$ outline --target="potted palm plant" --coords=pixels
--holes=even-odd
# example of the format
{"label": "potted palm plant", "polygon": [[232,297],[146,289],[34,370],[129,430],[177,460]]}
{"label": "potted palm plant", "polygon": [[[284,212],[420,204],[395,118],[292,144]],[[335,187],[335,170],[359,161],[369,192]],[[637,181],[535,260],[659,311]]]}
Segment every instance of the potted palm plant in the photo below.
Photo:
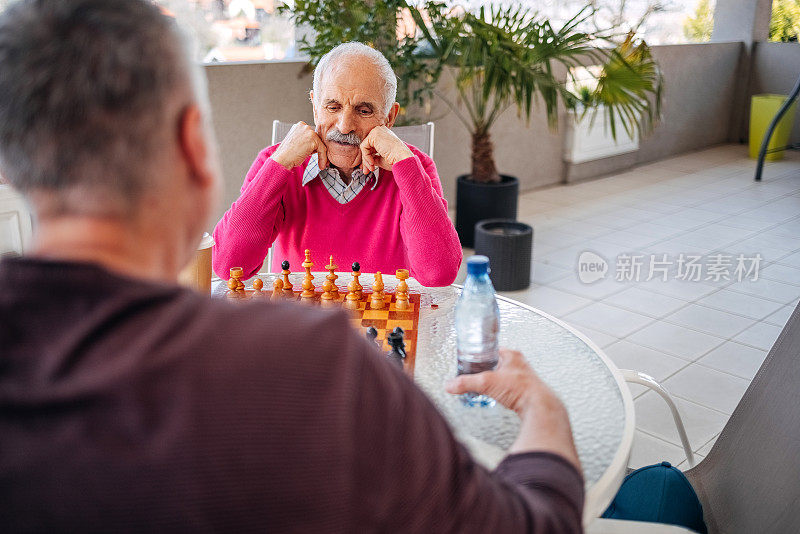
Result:
{"label": "potted palm plant", "polygon": [[[557,127],[559,104],[575,110],[578,99],[569,89],[566,82],[573,69],[588,61],[604,65],[590,101],[604,104],[608,111],[612,134],[616,134],[616,122],[621,121],[626,129],[635,129],[652,124],[659,111],[661,96],[661,78],[645,43],[635,43],[636,55],[617,46],[600,49],[599,44],[609,44],[605,37],[580,30],[594,11],[586,7],[559,28],[524,7],[493,7],[432,19],[412,7],[411,12],[428,45],[430,54],[454,79],[457,97],[455,102],[442,93],[437,93],[471,133],[471,173],[457,178],[456,226],[463,246],[473,247],[475,222],[483,219],[516,218],[518,178],[499,174],[495,161],[490,131],[504,110],[514,106],[528,119],[536,101],[543,103],[550,127]],[[566,67],[567,77],[557,75],[556,65]]]}

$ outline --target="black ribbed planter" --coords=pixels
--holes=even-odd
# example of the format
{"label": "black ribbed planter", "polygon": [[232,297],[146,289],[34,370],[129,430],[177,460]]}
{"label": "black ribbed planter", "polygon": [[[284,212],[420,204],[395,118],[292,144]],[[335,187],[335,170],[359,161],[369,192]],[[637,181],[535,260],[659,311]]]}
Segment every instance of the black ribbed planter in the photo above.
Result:
{"label": "black ribbed planter", "polygon": [[533,236],[533,230],[531,226],[520,222],[508,219],[494,219],[478,222],[475,227],[475,253],[487,256],[490,260],[490,275],[494,288],[498,291],[512,291],[526,289],[530,284]]}
{"label": "black ribbed planter", "polygon": [[456,218],[456,228],[462,247],[473,248],[475,244],[474,224],[485,219],[516,219],[519,184],[518,179],[512,176],[501,175],[501,183],[483,183],[475,182],[469,179],[470,175],[461,175],[457,179]]}

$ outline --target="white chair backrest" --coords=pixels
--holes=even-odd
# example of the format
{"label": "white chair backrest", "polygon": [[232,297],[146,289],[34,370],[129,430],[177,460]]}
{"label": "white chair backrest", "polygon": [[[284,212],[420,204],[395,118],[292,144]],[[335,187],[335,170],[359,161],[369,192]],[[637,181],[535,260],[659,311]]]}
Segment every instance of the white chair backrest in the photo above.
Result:
{"label": "white chair backrest", "polygon": [[700,497],[709,534],[741,534],[757,532],[761,534],[780,534],[800,531],[800,514],[797,507],[800,502],[800,482],[798,476],[798,464],[800,460],[800,403],[798,399],[798,385],[800,381],[800,306],[797,306],[717,440],[706,457],[696,466],[685,473]]}
{"label": "white chair backrest", "polygon": [[[418,148],[432,158],[434,151],[434,122],[427,122],[429,123],[419,125],[395,127],[392,130],[401,140]],[[281,142],[294,124],[274,120],[272,132],[272,145]]]}
{"label": "white chair backrest", "polygon": [[434,122],[426,122],[428,123],[417,125],[395,127],[392,130],[401,140],[408,144],[413,145],[432,158],[434,157]]}
{"label": "white chair backrest", "polygon": [[293,123],[282,122],[278,120],[273,120],[272,137],[271,146],[281,142],[286,136],[293,125]]}

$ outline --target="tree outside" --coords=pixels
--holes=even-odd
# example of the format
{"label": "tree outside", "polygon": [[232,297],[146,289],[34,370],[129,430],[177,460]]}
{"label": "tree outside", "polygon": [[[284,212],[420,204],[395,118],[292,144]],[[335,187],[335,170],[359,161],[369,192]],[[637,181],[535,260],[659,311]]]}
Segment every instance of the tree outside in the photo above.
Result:
{"label": "tree outside", "polygon": [[800,0],[773,0],[772,9],[772,14],[770,24],[769,40],[780,42],[797,42],[800,34]]}
{"label": "tree outside", "polygon": [[693,16],[688,17],[684,20],[683,27],[684,35],[689,42],[706,42],[710,40],[713,29],[714,6],[710,0],[699,0]]}

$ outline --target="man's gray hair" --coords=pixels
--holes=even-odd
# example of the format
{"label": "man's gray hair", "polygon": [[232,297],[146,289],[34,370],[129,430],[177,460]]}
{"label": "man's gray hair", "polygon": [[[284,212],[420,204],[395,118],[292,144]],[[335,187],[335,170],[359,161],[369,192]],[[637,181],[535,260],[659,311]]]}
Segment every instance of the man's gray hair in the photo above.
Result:
{"label": "man's gray hair", "polygon": [[130,211],[145,189],[153,182],[154,162],[176,130],[178,108],[191,104],[196,83],[177,24],[148,0],[22,0],[10,6],[0,18],[0,173],[22,193],[51,193],[57,204],[51,208],[65,213],[91,211],[104,214]]}
{"label": "man's gray hair", "polygon": [[397,87],[397,78],[389,62],[381,52],[360,42],[347,42],[337,46],[324,55],[318,63],[314,71],[313,82],[314,97],[317,105],[321,96],[321,88],[322,79],[326,73],[342,59],[355,57],[362,58],[373,63],[377,68],[385,83],[383,98],[383,114],[387,115],[396,99]]}

